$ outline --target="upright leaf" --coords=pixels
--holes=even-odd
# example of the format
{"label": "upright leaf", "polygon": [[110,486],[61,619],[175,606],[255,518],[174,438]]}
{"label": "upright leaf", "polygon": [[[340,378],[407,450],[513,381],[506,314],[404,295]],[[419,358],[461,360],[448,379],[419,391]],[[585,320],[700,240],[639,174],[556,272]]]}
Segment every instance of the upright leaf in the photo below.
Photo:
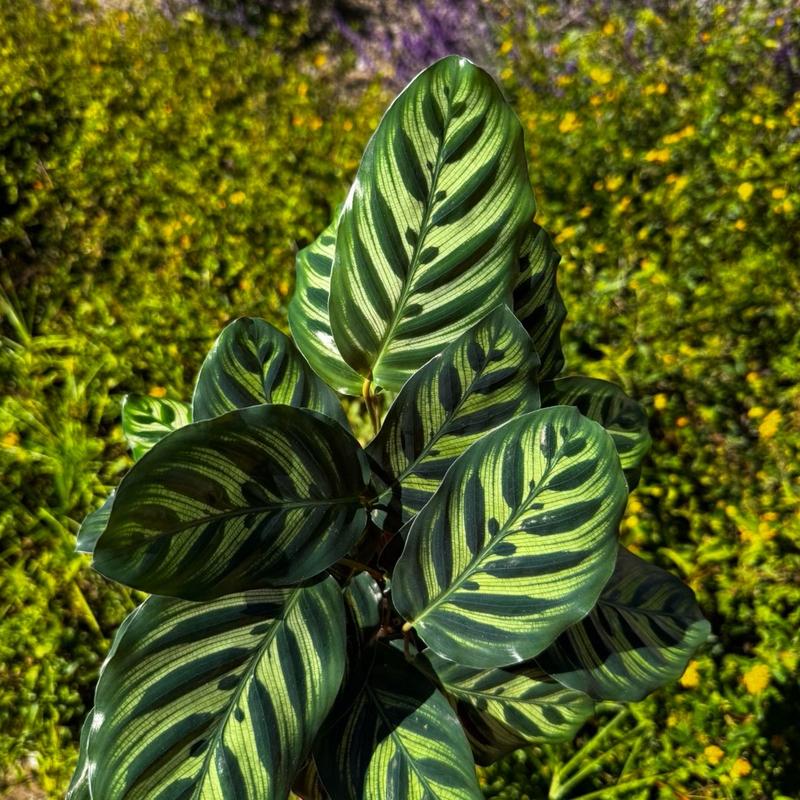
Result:
{"label": "upright leaf", "polygon": [[331,713],[337,720],[326,728],[315,746],[315,760],[325,788],[335,800],[480,800],[482,794],[478,786],[468,743],[453,710],[432,683],[405,661],[402,654],[387,646],[379,646],[370,673],[358,682],[358,689],[345,714]]}
{"label": "upright leaf", "polygon": [[379,501],[393,505],[394,527],[398,527],[413,517],[432,496],[447,470],[461,453],[489,431],[519,414],[538,409],[540,404],[536,372],[539,361],[530,338],[508,307],[500,306],[431,360],[408,380],[390,408],[379,433],[367,448],[367,453],[382,467],[388,488]]}
{"label": "upright leaf", "polygon": [[118,635],[97,685],[95,711],[88,742],[92,797],[107,800],[182,800],[186,798],[260,800],[286,800],[292,781],[309,754],[314,737],[336,698],[344,670],[344,615],[339,587],[331,577],[308,586],[289,589],[258,590],[229,595],[204,604],[153,596],[134,612]]}
{"label": "upright leaf", "polygon": [[140,395],[127,395],[122,404],[122,428],[135,460],[138,460],[158,442],[168,434],[190,423],[192,419],[190,405],[180,401]]}
{"label": "upright leaf", "polygon": [[690,657],[707,639],[711,627],[701,614],[692,591],[677,578],[620,547],[615,570],[594,608],[588,616],[568,629],[545,651],[537,657],[538,664],[564,686],[583,691],[595,698],[620,701],[638,701],[655,689],[676,679],[682,674]]}
{"label": "upright leaf", "polygon": [[223,330],[201,367],[192,401],[194,419],[198,421],[221,415],[235,409],[267,403],[288,405],[317,411],[338,421],[348,430],[347,422],[338,398],[331,390],[311,369],[289,338],[262,319],[244,317],[234,321]]}
{"label": "upright leaf", "polygon": [[546,648],[564,630],[591,610],[614,568],[617,529],[626,501],[626,486],[612,440],[598,424],[580,415],[575,408],[555,407],[526,414],[508,422],[469,448],[448,471],[439,489],[414,520],[391,583],[395,606],[435,653],[466,666],[486,669],[528,660]]}
{"label": "upright leaf", "polygon": [[602,380],[576,376],[558,379],[541,385],[543,405],[573,405],[585,416],[601,424],[609,433],[613,440],[630,487],[634,487],[638,482],[641,463],[651,444],[647,417],[641,405],[629,397],[616,385]]}
{"label": "upright leaf", "polygon": [[95,547],[93,566],[106,576],[148,592],[192,599],[207,599],[234,591],[273,585],[286,585],[317,575],[345,554],[363,534],[367,516],[361,498],[370,475],[366,458],[355,439],[332,420],[314,412],[283,405],[266,405],[242,409],[182,428],[164,439],[129,472],[117,490],[108,525]]}
{"label": "upright leaf", "polygon": [[329,308],[332,331],[342,357],[356,372],[388,390],[397,390],[412,373],[500,303],[510,302],[522,234],[536,209],[528,177],[521,125],[492,79],[466,59],[453,56],[441,60],[420,74],[391,105],[368,145],[338,222]]}
{"label": "upright leaf", "polygon": [[539,375],[541,380],[552,378],[562,370],[564,361],[560,340],[560,330],[566,315],[566,309],[556,284],[556,271],[560,258],[547,232],[535,223],[530,223],[521,247],[519,262],[520,270],[514,286],[513,307],[515,313],[532,339],[541,360]]}
{"label": "upright leaf", "polygon": [[89,784],[89,764],[87,750],[89,733],[91,729],[94,716],[94,709],[88,712],[81,729],[78,758],[76,767],[66,793],[65,800],[91,800]]}
{"label": "upright leaf", "polygon": [[336,223],[334,222],[311,244],[298,252],[296,259],[296,281],[294,294],[288,309],[288,321],[294,341],[311,366],[331,387],[344,394],[359,396],[362,392],[363,378],[346,363],[340,354],[332,333],[328,308],[330,292],[330,279],[336,240]]}
{"label": "upright leaf", "polygon": [[447,694],[453,701],[478,763],[490,764],[512,751],[535,742],[557,742],[572,739],[582,725],[594,712],[594,702],[584,693],[566,688],[549,676],[533,661],[500,669],[476,670],[458,665],[428,651],[418,659],[432,672]]}

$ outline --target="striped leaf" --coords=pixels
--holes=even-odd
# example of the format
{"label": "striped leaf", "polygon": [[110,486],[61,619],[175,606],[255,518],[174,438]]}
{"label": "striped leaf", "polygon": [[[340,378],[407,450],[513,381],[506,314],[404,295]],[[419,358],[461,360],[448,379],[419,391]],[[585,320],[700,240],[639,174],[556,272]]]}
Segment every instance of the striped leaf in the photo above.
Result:
{"label": "striped leaf", "polygon": [[615,571],[591,613],[560,636],[551,647],[537,657],[538,664],[563,685],[586,693],[595,698],[619,701],[638,701],[655,689],[680,677],[690,657],[708,638],[711,626],[702,616],[692,591],[677,578],[620,547]]}
{"label": "striped leaf", "polygon": [[602,380],[583,377],[566,377],[542,384],[542,401],[544,406],[559,405],[573,405],[585,416],[601,424],[612,437],[630,488],[634,488],[638,483],[642,461],[651,445],[647,416],[641,405],[629,397],[616,385]]}
{"label": "striped leaf", "polygon": [[104,531],[107,525],[116,492],[112,491],[101,506],[86,516],[79,529],[75,548],[76,552],[89,554],[93,553],[98,539]]}
{"label": "striped leaf", "polygon": [[315,760],[324,785],[330,795],[337,800],[480,800],[482,794],[478,786],[468,743],[458,720],[443,695],[395,649],[380,645],[376,650],[374,664],[366,679],[362,678],[345,714],[331,713],[337,718],[331,727],[326,726],[315,747]]}
{"label": "striped leaf", "polygon": [[413,517],[432,496],[448,469],[459,455],[489,431],[517,415],[538,409],[540,404],[536,372],[539,361],[531,340],[507,306],[501,306],[448,346],[408,380],[390,408],[379,432],[366,451],[382,469],[388,488],[378,502],[393,506],[394,522],[388,523],[395,529]]}
{"label": "striped leaf", "polygon": [[166,435],[192,422],[191,407],[185,402],[140,395],[126,395],[122,405],[122,428],[135,460],[138,460]]}
{"label": "striped leaf", "polygon": [[66,793],[65,800],[91,800],[89,784],[89,764],[87,751],[88,739],[93,720],[94,710],[92,709],[88,713],[81,729],[78,758],[76,767]]}
{"label": "striped leaf", "polygon": [[289,338],[264,320],[244,317],[229,324],[222,332],[206,358],[200,370],[192,401],[194,419],[198,421],[221,415],[235,409],[267,403],[288,405],[317,411],[338,421],[349,430],[346,418],[337,396],[311,369]]}
{"label": "striped leaf", "polygon": [[315,412],[283,405],[266,405],[242,409],[182,428],[164,439],[127,474],[117,490],[108,525],[95,546],[93,566],[104,575],[144,591],[190,599],[207,599],[235,591],[298,582],[321,572],[345,554],[364,532],[367,515],[361,501],[369,476],[366,458],[355,439],[335,422]]}
{"label": "striped leaf", "polygon": [[98,681],[94,717],[88,742],[92,797],[107,800],[189,800],[196,797],[205,800],[285,800],[295,776],[307,759],[314,739],[339,690],[344,668],[344,615],[340,591],[332,577],[308,586],[288,589],[266,589],[228,595],[203,604],[153,596],[131,615],[118,635]]}
{"label": "striped leaf", "polygon": [[585,693],[565,688],[546,673],[533,661],[500,669],[476,670],[458,665],[427,651],[420,660],[434,675],[455,706],[477,761],[483,765],[490,764],[512,751],[536,742],[552,743],[572,739],[583,724],[594,713],[594,703]]}
{"label": "striped leaf", "polygon": [[355,371],[384,388],[396,392],[411,374],[500,303],[510,302],[522,235],[536,208],[529,183],[521,126],[492,78],[465,59],[453,56],[443,59],[421,73],[390,106],[366,149],[338,222],[329,307],[332,332],[342,357]]}
{"label": "striped leaf", "polygon": [[612,440],[598,424],[580,415],[575,408],[556,407],[528,413],[503,425],[469,448],[447,473],[439,489],[414,520],[392,579],[392,595],[397,610],[436,653],[457,663],[477,668],[498,667],[530,659],[549,645],[565,629],[590,611],[614,568],[617,529],[626,501],[626,486]]}
{"label": "striped leaf", "polygon": [[363,378],[344,361],[333,337],[328,310],[330,290],[330,279],[336,240],[336,224],[332,223],[313,243],[298,252],[296,259],[296,281],[294,294],[288,309],[289,326],[295,343],[315,372],[340,393],[357,396],[362,392]]}
{"label": "striped leaf", "polygon": [[553,378],[563,369],[564,358],[560,342],[560,330],[566,315],[566,309],[556,284],[556,271],[560,258],[547,232],[534,222],[529,224],[521,249],[519,263],[520,271],[513,291],[513,309],[532,339],[541,360],[539,375],[541,380]]}

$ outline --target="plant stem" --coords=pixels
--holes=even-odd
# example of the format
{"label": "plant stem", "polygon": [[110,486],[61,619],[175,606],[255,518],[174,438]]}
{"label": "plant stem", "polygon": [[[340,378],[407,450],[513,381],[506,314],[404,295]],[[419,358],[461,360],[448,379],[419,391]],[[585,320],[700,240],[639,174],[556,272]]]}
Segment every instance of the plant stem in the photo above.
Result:
{"label": "plant stem", "polygon": [[647,786],[652,786],[657,780],[667,773],[661,773],[634,780],[629,781],[587,793],[572,799],[575,800],[605,800],[608,798],[616,796],[620,793],[629,791]]}
{"label": "plant stem", "polygon": [[371,378],[366,377],[362,386],[362,396],[365,402],[372,426],[373,431],[373,435],[377,435],[380,428],[380,420],[379,405],[377,397],[372,391],[372,383]]}
{"label": "plant stem", "polygon": [[341,558],[338,563],[358,571],[367,571],[371,576],[377,580],[382,580],[384,577],[383,573],[373,568],[368,565],[353,559],[347,558]]}

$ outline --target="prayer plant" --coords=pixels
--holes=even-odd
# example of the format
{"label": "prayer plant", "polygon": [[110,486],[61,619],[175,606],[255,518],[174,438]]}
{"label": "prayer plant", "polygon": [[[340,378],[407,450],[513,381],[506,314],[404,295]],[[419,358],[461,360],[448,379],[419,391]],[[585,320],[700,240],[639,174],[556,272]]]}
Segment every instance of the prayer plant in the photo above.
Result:
{"label": "prayer plant", "polygon": [[[82,524],[78,544],[101,574],[152,595],[121,624],[101,673],[69,797],[102,800],[284,800],[290,795],[337,800],[476,800],[482,796],[474,769],[528,743],[570,739],[591,714],[597,700],[633,701],[677,677],[710,630],[686,585],[618,544],[618,525],[650,439],[642,408],[613,384],[582,377],[558,377],[563,365],[559,331],[565,314],[554,276],[559,256],[534,215],[521,127],[490,76],[463,58],[447,57],[420,74],[391,105],[370,142],[337,220],[297,257],[297,289],[288,314],[294,342],[263,320],[243,317],[225,328],[201,368],[191,404],[134,396],[123,406],[123,426],[137,460],[114,494]],[[337,393],[361,397],[375,434],[363,448],[352,432]]]}

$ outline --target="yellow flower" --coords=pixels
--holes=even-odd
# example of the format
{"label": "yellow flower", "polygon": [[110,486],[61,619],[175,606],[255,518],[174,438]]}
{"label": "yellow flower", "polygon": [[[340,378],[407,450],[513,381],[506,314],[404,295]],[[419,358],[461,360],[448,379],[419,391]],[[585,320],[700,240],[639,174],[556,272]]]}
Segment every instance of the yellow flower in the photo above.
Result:
{"label": "yellow flower", "polygon": [[644,157],[647,162],[656,163],[665,163],[669,160],[670,154],[669,148],[662,148],[658,149],[653,149],[647,152]]}
{"label": "yellow flower", "polygon": [[766,412],[764,408],[760,406],[754,406],[748,410],[747,414],[748,418],[754,419],[755,418],[759,418],[764,416]]}
{"label": "yellow flower", "polygon": [[237,205],[242,204],[246,198],[246,194],[241,190],[237,190],[230,195],[229,199],[232,204]]}
{"label": "yellow flower", "polygon": [[352,130],[353,128],[353,124],[351,120],[348,119],[343,122],[342,126],[343,130],[347,131],[348,132]]}
{"label": "yellow flower", "polygon": [[761,423],[758,428],[759,436],[765,439],[768,439],[773,437],[777,431],[782,418],[780,411],[776,409],[769,412]]}
{"label": "yellow flower", "polygon": [[677,427],[682,428],[689,426],[690,421],[686,416],[682,416],[676,419],[676,423]]}
{"label": "yellow flower", "polygon": [[766,689],[770,681],[770,677],[769,668],[764,664],[757,664],[745,673],[742,680],[748,693],[755,695],[759,694]]}
{"label": "yellow flower", "polygon": [[777,200],[784,199],[787,193],[786,189],[782,187],[777,187],[772,190],[771,194],[772,198]]}
{"label": "yellow flower", "polygon": [[167,393],[165,388],[160,386],[153,386],[149,391],[149,396],[159,399],[165,397]]}
{"label": "yellow flower", "polygon": [[751,772],[752,768],[748,760],[744,758],[737,758],[730,771],[731,778],[735,779],[746,776]]}
{"label": "yellow flower", "polygon": [[580,128],[581,124],[577,116],[574,112],[568,111],[570,112],[566,112],[559,125],[559,131],[562,133],[568,133],[576,130]]}
{"label": "yellow flower", "polygon": [[327,56],[323,53],[319,53],[314,57],[314,62],[315,67],[320,68],[326,64],[327,60]]}
{"label": "yellow flower", "polygon": [[704,754],[709,763],[713,766],[718,765],[724,756],[724,751],[716,745],[709,745],[704,750]]}
{"label": "yellow flower", "polygon": [[585,218],[591,215],[592,211],[592,206],[587,205],[581,208],[578,213],[580,218]]}
{"label": "yellow flower", "polygon": [[601,67],[592,67],[589,72],[589,75],[592,80],[601,85],[607,84],[612,80],[613,74],[611,70]]}
{"label": "yellow flower", "polygon": [[667,407],[668,403],[668,399],[666,394],[660,393],[654,396],[654,408],[657,410],[663,410]]}
{"label": "yellow flower", "polygon": [[[616,29],[614,23],[610,22],[606,22],[602,29],[603,34],[609,36],[614,33]],[[776,23],[777,25],[777,20]]]}
{"label": "yellow flower", "polygon": [[298,86],[297,92],[300,97],[305,98],[307,95],[308,90],[308,86],[306,82],[301,82]]}
{"label": "yellow flower", "polygon": [[505,55],[509,53],[513,48],[513,44],[512,40],[508,39],[503,42],[502,43],[499,49],[500,55]]}
{"label": "yellow flower", "polygon": [[697,688],[700,683],[700,676],[698,668],[698,663],[695,659],[689,662],[689,663],[679,681],[684,688]]}
{"label": "yellow flower", "polygon": [[513,69],[509,68],[505,68],[500,72],[500,76],[502,80],[507,81],[512,78],[514,73]]}
{"label": "yellow flower", "polygon": [[739,231],[743,231],[747,229],[747,222],[742,219],[737,219],[733,226]]}
{"label": "yellow flower", "polygon": [[556,242],[561,242],[569,239],[573,237],[575,233],[575,228],[572,226],[566,226],[556,238]]}
{"label": "yellow flower", "polygon": [[608,190],[612,192],[617,190],[622,186],[624,182],[624,177],[617,175],[609,175],[605,180],[605,185]]}
{"label": "yellow flower", "polygon": [[742,201],[746,202],[752,197],[754,190],[754,186],[749,182],[744,182],[739,185],[737,191],[739,196]]}
{"label": "yellow flower", "polygon": [[20,439],[17,433],[12,431],[4,435],[2,440],[2,444],[7,447],[14,447],[19,443]]}

